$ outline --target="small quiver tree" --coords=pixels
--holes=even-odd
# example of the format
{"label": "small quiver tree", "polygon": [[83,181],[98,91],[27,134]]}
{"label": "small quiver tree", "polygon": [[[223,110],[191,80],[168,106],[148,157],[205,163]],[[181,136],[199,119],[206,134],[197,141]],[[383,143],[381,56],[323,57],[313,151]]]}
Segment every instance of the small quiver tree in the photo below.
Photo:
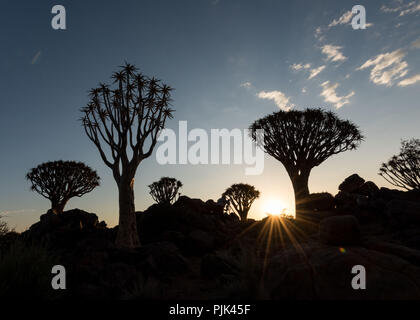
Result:
{"label": "small quiver tree", "polygon": [[96,172],[82,162],[70,161],[54,161],[40,164],[36,168],[32,168],[25,177],[31,182],[31,190],[36,192],[51,201],[51,208],[53,213],[58,214],[62,213],[67,202],[74,197],[80,197],[87,193],[91,192],[95,187],[99,186],[100,179]]}
{"label": "small quiver tree", "polygon": [[153,183],[148,186],[150,189],[150,194],[155,201],[160,204],[168,204],[172,203],[176,200],[179,190],[182,186],[182,182],[174,178],[167,177],[163,177],[158,181]]}
{"label": "small quiver tree", "polygon": [[222,195],[222,197],[225,197],[228,201],[230,209],[238,215],[242,220],[246,220],[250,209],[253,202],[259,197],[260,193],[255,187],[248,184],[238,183],[240,184],[234,184],[229,187]]}

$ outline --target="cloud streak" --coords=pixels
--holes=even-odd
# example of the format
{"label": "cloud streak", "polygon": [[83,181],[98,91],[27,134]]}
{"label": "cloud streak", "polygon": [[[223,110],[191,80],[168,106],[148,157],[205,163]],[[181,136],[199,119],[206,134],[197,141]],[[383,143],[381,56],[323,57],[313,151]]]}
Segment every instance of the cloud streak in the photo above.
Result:
{"label": "cloud streak", "polygon": [[404,16],[406,15],[415,13],[420,12],[420,1],[410,1],[412,2],[405,3],[393,8],[388,7],[384,5],[381,7],[381,11],[387,13],[399,13],[399,16]]}
{"label": "cloud streak", "polygon": [[343,96],[339,96],[336,91],[336,90],[339,86],[338,82],[334,84],[329,82],[330,81],[325,81],[325,82],[320,85],[323,89],[320,95],[323,97],[325,102],[327,102],[331,103],[338,109],[345,105],[350,103],[350,102],[349,98],[353,96],[355,94],[354,90],[347,95]]}
{"label": "cloud streak", "polygon": [[41,51],[38,51],[33,58],[31,62],[32,65],[34,65],[38,60],[41,54]]}
{"label": "cloud streak", "polygon": [[349,24],[352,19],[353,13],[350,11],[346,11],[341,17],[337,19],[335,19],[327,26],[330,28],[338,25]]}
{"label": "cloud streak", "polygon": [[280,91],[260,91],[257,95],[258,98],[263,99],[271,100],[281,109],[285,111],[289,111],[290,109],[294,107],[294,104],[290,103],[290,97],[288,97],[283,93]]}
{"label": "cloud streak", "polygon": [[403,59],[405,56],[405,52],[401,49],[399,49],[394,51],[378,55],[366,61],[363,65],[355,70],[363,70],[371,67],[370,80],[374,83],[380,85],[392,86],[395,81],[405,76],[408,72],[408,64]]}
{"label": "cloud streak", "polygon": [[317,68],[314,68],[310,70],[310,76],[309,74],[308,80],[313,78],[315,77],[325,69],[327,67],[324,65],[321,66]]}
{"label": "cloud streak", "polygon": [[240,86],[240,87],[248,89],[252,87],[252,83],[250,82],[243,82],[245,83],[241,83]]}
{"label": "cloud streak", "polygon": [[311,66],[311,64],[307,63],[308,64],[304,64],[298,63],[299,64],[294,64],[290,66],[290,68],[296,71],[298,71],[304,69],[309,69]]}
{"label": "cloud streak", "polygon": [[346,58],[341,51],[342,47],[329,44],[322,47],[321,46],[322,52],[322,53],[326,55],[328,61],[336,62],[343,61],[347,60],[347,56]]}
{"label": "cloud streak", "polygon": [[418,82],[420,82],[420,74],[418,74],[411,77],[407,78],[403,80],[398,83],[398,86],[403,87],[412,85]]}

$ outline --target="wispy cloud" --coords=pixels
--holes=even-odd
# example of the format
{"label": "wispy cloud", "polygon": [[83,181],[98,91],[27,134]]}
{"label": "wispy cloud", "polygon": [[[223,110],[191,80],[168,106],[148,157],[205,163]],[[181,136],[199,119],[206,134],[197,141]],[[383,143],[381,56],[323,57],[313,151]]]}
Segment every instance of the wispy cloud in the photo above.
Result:
{"label": "wispy cloud", "polygon": [[353,96],[355,94],[354,90],[347,95],[343,96],[338,96],[336,90],[339,85],[338,83],[333,84],[328,81],[323,82],[321,85],[323,89],[320,96],[324,97],[324,101],[327,102],[331,103],[338,109],[345,105],[345,104],[349,104],[350,102],[349,98]]}
{"label": "wispy cloud", "polygon": [[419,38],[412,43],[412,47],[416,48],[420,48],[420,38]]}
{"label": "wispy cloud", "polygon": [[293,64],[289,67],[292,69],[296,71],[298,71],[304,69],[309,69],[311,66],[311,64],[307,63],[308,64],[303,64],[299,63],[297,64]]}
{"label": "wispy cloud", "polygon": [[244,82],[240,84],[240,87],[248,89],[252,87],[252,83],[250,82]]}
{"label": "wispy cloud", "polygon": [[327,26],[330,28],[339,25],[347,24],[351,22],[353,14],[351,11],[347,11],[341,16],[337,19],[335,19]]}
{"label": "wispy cloud", "polygon": [[326,67],[327,66],[323,65],[317,68],[312,68],[311,70],[311,65],[310,63],[302,64],[304,63],[300,63],[296,64],[296,63],[290,66],[291,69],[295,71],[305,70],[309,70],[310,74],[308,78],[308,80],[313,78],[315,77],[325,69]]}
{"label": "wispy cloud", "polygon": [[[349,10],[350,11],[346,11],[343,15],[338,18],[333,20],[328,26],[328,29],[340,25],[344,25],[351,24],[352,18],[354,14]],[[373,26],[373,23],[367,23],[365,24],[366,28]]]}
{"label": "wispy cloud", "polygon": [[356,70],[363,70],[368,68],[372,68],[370,74],[370,79],[373,83],[381,85],[392,86],[396,80],[401,78],[405,76],[408,72],[408,64],[402,59],[405,57],[405,53],[401,48],[392,52],[380,54],[368,60],[361,66]]}
{"label": "wispy cloud", "polygon": [[294,107],[294,104],[290,103],[290,97],[288,97],[283,93],[280,91],[268,91],[270,92],[264,91],[260,91],[257,95],[258,98],[262,99],[273,100],[276,105],[281,109],[285,111],[289,111],[290,109]]}
{"label": "wispy cloud", "polygon": [[399,16],[404,16],[410,14],[417,13],[415,12],[420,12],[420,1],[411,1],[407,3],[402,3],[402,1],[400,5],[392,8],[385,6],[387,5],[382,5],[381,10],[382,11],[386,13],[399,13]]}
{"label": "wispy cloud", "polygon": [[36,63],[38,60],[41,54],[41,51],[38,51],[33,58],[31,62],[32,65]]}
{"label": "wispy cloud", "polygon": [[327,67],[324,65],[321,66],[317,68],[314,68],[310,70],[310,74],[308,78],[309,79],[311,79],[315,77],[325,69]]}
{"label": "wispy cloud", "polygon": [[17,210],[8,210],[0,211],[0,216],[4,216],[12,214],[18,214],[31,212],[35,212],[37,210],[33,209],[19,209]]}
{"label": "wispy cloud", "polygon": [[321,46],[322,52],[322,53],[326,55],[327,56],[327,60],[334,62],[344,61],[347,60],[347,56],[346,58],[341,51],[342,47],[329,44],[322,47]]}
{"label": "wispy cloud", "polygon": [[319,40],[319,41],[323,41],[325,38],[325,36],[323,34],[323,28],[321,27],[317,27],[314,34],[315,38]]}
{"label": "wispy cloud", "polygon": [[403,80],[398,83],[398,86],[403,87],[412,85],[418,82],[420,82],[420,74],[418,74],[411,77],[407,78]]}

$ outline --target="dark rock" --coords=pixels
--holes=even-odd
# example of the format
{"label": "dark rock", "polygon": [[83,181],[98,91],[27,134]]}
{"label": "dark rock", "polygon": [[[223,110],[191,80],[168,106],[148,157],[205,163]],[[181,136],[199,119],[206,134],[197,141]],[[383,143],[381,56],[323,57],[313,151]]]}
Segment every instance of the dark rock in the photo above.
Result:
{"label": "dark rock", "polygon": [[102,276],[106,285],[111,287],[117,290],[115,295],[120,295],[124,293],[124,291],[130,291],[138,280],[139,274],[134,266],[128,264],[117,262],[118,263],[113,263],[106,266]]}
{"label": "dark rock", "polygon": [[397,226],[401,226],[413,223],[420,224],[420,203],[410,201],[398,200],[392,200],[387,204],[386,209],[386,214],[390,220],[393,225]]}
{"label": "dark rock", "polygon": [[142,246],[142,247],[138,249],[139,254],[142,258],[137,263],[138,268],[147,275],[151,275],[163,277],[182,274],[186,272],[190,269],[188,260],[183,256],[179,250],[174,244],[167,242],[159,242]]}
{"label": "dark rock", "polygon": [[220,277],[224,275],[236,275],[239,271],[237,267],[229,259],[218,254],[209,254],[204,256],[201,262],[201,276],[209,278],[216,278]]}
{"label": "dark rock", "polygon": [[[340,250],[336,247],[312,244],[303,246],[299,251],[294,248],[283,251],[270,259],[264,284],[268,295],[271,299],[408,299],[420,299],[420,268],[399,257],[394,255],[360,247],[345,247]],[[351,283],[353,277],[352,268],[357,265],[361,265],[365,267],[367,273],[366,280],[366,290],[353,290]]]}
{"label": "dark rock", "polygon": [[193,253],[200,254],[209,252],[215,249],[215,244],[216,244],[214,236],[207,232],[200,230],[194,230],[189,234],[187,242],[188,242],[189,246]]}
{"label": "dark rock", "polygon": [[366,196],[371,197],[375,196],[379,191],[379,189],[375,183],[371,181],[367,181],[361,186],[357,190],[357,192],[358,194]]}
{"label": "dark rock", "polygon": [[337,195],[334,198],[334,202],[337,209],[347,210],[352,211],[355,209],[356,205],[356,200],[357,196],[348,192],[344,191],[339,191]]}
{"label": "dark rock", "polygon": [[350,215],[345,215],[343,216],[336,216],[323,219],[320,224],[319,229],[319,236],[321,241],[326,244],[335,245],[355,245],[360,243],[360,228],[358,220],[354,216]]}
{"label": "dark rock", "polygon": [[358,175],[357,174],[353,174],[345,179],[339,186],[339,190],[347,192],[352,193],[362,186],[364,184],[365,180]]}
{"label": "dark rock", "polygon": [[52,232],[63,231],[88,230],[92,230],[106,226],[105,222],[99,223],[97,215],[93,213],[88,213],[84,211],[77,209],[66,211],[59,214],[55,214],[50,210],[45,214],[41,215],[39,222],[31,226],[28,233],[34,236],[41,236]]}
{"label": "dark rock", "polygon": [[334,198],[330,193],[324,192],[322,193],[313,193],[311,194],[307,197],[305,207],[310,210],[319,211],[328,211],[334,209],[335,204],[334,202]]}
{"label": "dark rock", "polygon": [[163,232],[161,236],[161,240],[173,243],[178,247],[184,247],[185,245],[186,237],[183,233],[176,231],[172,231],[168,230],[168,231]]}

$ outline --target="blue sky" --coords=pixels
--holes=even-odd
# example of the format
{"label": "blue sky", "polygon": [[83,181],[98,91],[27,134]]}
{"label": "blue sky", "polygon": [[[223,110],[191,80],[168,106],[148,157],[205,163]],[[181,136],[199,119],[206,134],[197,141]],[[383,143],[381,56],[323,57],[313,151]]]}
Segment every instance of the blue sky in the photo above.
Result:
{"label": "blue sky", "polygon": [[[335,110],[340,117],[351,120],[360,126],[367,139],[358,150],[337,155],[312,171],[309,187],[312,192],[327,191],[336,194],[338,184],[347,176],[355,172],[381,186],[390,186],[377,175],[380,164],[398,151],[401,139],[419,137],[420,47],[420,1],[249,1],[227,0],[163,1],[74,1],[3,1],[0,16],[0,33],[2,48],[0,55],[1,114],[0,121],[0,210],[12,227],[22,230],[36,221],[49,207],[49,201],[30,191],[24,176],[29,169],[45,161],[62,159],[83,161],[97,170],[102,179],[102,185],[84,197],[70,200],[67,208],[78,207],[97,214],[111,225],[117,223],[118,212],[117,189],[110,171],[102,162],[96,149],[85,135],[78,121],[80,108],[87,103],[87,91],[101,82],[108,82],[113,71],[125,61],[135,64],[145,74],[158,77],[175,89],[173,106],[176,116],[167,125],[177,130],[179,120],[188,120],[188,128],[246,128],[255,120],[278,109],[316,107]],[[265,204],[272,200],[280,201],[285,207],[293,208],[293,190],[289,179],[282,165],[266,155],[264,174],[257,176],[245,176],[243,165],[159,165],[153,155],[140,165],[136,177],[136,210],[146,209],[152,202],[146,186],[164,175],[176,177],[184,183],[183,194],[204,199],[216,199],[233,182],[246,182],[255,185],[263,194],[252,207],[251,218],[263,218]],[[366,7],[368,28],[364,30],[352,30],[350,10],[356,3]],[[65,5],[67,15],[67,30],[52,30],[50,9],[56,4]]]}

